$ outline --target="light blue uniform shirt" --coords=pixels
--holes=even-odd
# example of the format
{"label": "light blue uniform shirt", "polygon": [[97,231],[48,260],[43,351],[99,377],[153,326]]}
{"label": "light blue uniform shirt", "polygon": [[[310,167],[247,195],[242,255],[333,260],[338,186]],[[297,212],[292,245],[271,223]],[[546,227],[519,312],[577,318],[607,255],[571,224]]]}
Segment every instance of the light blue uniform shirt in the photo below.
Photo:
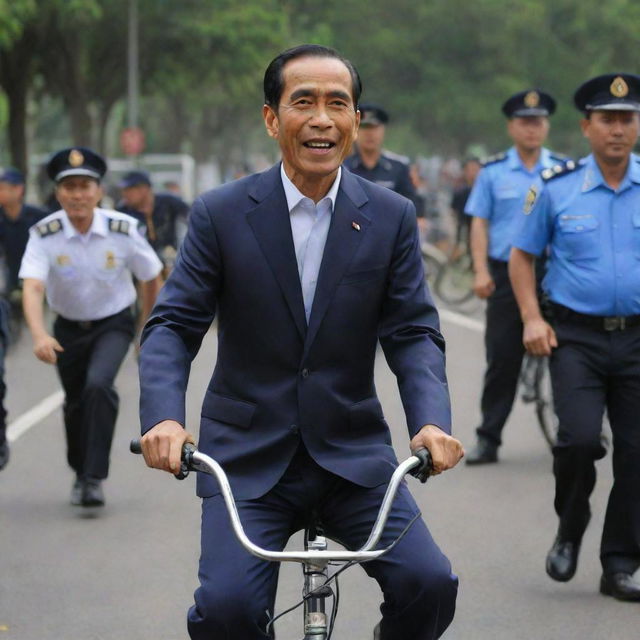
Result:
{"label": "light blue uniform shirt", "polygon": [[515,226],[515,222],[519,217],[527,192],[542,170],[564,162],[566,158],[552,154],[548,149],[542,148],[537,165],[531,171],[524,166],[514,146],[505,153],[486,163],[478,175],[465,207],[466,215],[488,219],[488,253],[489,257],[504,262],[508,262]]}
{"label": "light blue uniform shirt", "polygon": [[290,218],[295,251],[300,278],[307,322],[309,321],[319,272],[341,177],[341,166],[339,170],[333,184],[325,197],[316,204],[313,200],[303,195],[289,179],[281,164],[281,176],[290,214]]}
{"label": "light blue uniform shirt", "polygon": [[640,314],[640,158],[632,154],[627,172],[617,192],[606,184],[594,157],[590,155],[578,164],[574,170],[563,172],[548,180],[540,182],[540,190],[529,214],[522,212],[513,246],[537,256],[550,244],[550,254],[543,286],[551,300],[581,313],[603,316],[628,315]]}

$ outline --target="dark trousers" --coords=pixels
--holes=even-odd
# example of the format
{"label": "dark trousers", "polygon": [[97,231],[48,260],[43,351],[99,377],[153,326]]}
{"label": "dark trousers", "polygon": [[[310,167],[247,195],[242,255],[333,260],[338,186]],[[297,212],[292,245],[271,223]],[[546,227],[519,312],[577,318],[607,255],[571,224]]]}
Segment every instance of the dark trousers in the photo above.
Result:
{"label": "dark trousers", "polygon": [[516,395],[521,367],[524,355],[523,336],[523,327],[517,303],[509,280],[507,263],[490,259],[489,266],[496,288],[487,301],[486,317],[485,346],[487,367],[485,373],[481,404],[482,421],[477,430],[478,436],[485,438],[497,445],[501,445],[501,433],[511,411]]}
{"label": "dark trousers", "polygon": [[[189,610],[188,627],[191,640],[254,640],[272,638],[265,630],[269,615],[273,615],[279,565],[258,559],[241,548],[231,529],[222,497],[217,495],[203,500],[200,568],[199,573],[200,585],[195,594],[195,605]],[[344,480],[319,467],[302,446],[279,483],[263,497],[238,502],[239,515],[249,538],[264,548],[282,550],[291,534],[303,528],[312,508],[318,511],[327,535],[351,549],[360,548],[368,537],[386,487],[364,488]],[[419,518],[395,547],[381,559],[363,564],[364,570],[380,584],[383,594],[381,633],[384,640],[426,640],[440,637],[453,618],[457,591],[457,578],[452,574],[450,565],[433,540],[423,521]],[[419,510],[407,488],[403,486],[397,498],[379,547],[390,545]],[[361,635],[373,634],[373,625]]]}
{"label": "dark trousers", "polygon": [[604,332],[569,320],[556,320],[554,324],[560,345],[553,353],[550,362],[555,407],[559,420],[558,444],[554,449],[554,471],[556,482],[555,508],[560,520],[559,534],[566,539],[577,541],[581,539],[590,517],[589,498],[596,481],[595,461],[606,454],[600,440],[603,416],[606,409],[613,435],[613,486],[610,493],[601,543],[601,562],[605,573],[634,572],[640,565],[640,325],[621,331]]}
{"label": "dark trousers", "polygon": [[10,305],[4,298],[0,298],[0,445],[6,441],[6,420],[7,412],[5,408],[4,402],[6,394],[5,371],[5,359],[10,337],[9,332]]}
{"label": "dark trousers", "polygon": [[65,351],[58,354],[57,369],[65,393],[64,410],[68,463],[78,476],[104,479],[108,475],[110,451],[119,404],[119,398],[114,386],[114,379],[126,355],[134,334],[134,324],[131,312],[127,307],[123,312],[102,320],[90,323],[81,323],[58,317],[54,324],[54,335]]}

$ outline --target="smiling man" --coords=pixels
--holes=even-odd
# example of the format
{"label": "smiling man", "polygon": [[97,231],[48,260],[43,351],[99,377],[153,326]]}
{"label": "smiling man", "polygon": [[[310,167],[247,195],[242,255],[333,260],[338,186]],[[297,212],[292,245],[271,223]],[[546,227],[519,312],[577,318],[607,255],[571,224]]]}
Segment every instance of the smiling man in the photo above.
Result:
{"label": "smiling man", "polygon": [[[136,332],[131,307],[137,296],[131,274],[141,282],[143,321],[149,313],[160,285],[161,263],[145,239],[138,233],[136,220],[123,214],[98,207],[102,192],[100,181],[107,168],[104,159],[90,149],[78,147],[63,150],[53,155],[47,166],[48,175],[55,183],[55,195],[62,208],[32,227],[19,274],[24,280],[23,304],[25,318],[31,332],[36,357],[47,364],[55,364],[65,393],[64,412],[68,461],[76,476],[72,487],[71,504],[83,507],[102,507],[105,502],[102,483],[108,474],[110,450],[120,401],[113,382]],[[52,336],[44,320],[44,294],[49,306],[56,314]]]}
{"label": "smiling man", "polygon": [[[613,432],[613,484],[606,513],[599,555],[603,570],[599,591],[620,600],[640,602],[640,581],[632,576],[640,566],[640,368],[640,158],[632,153],[640,131],[640,76],[629,74],[606,74],[587,81],[574,94],[575,105],[584,115],[580,127],[593,152],[581,162],[542,174],[542,184],[535,187],[532,200],[520,217],[520,228],[514,240],[509,269],[524,325],[523,342],[533,355],[549,355],[555,408],[559,421],[558,441],[554,449],[555,507],[559,520],[557,536],[547,557],[546,570],[552,579],[565,582],[574,577],[582,538],[591,516],[589,500],[596,478],[595,461],[606,454],[600,438],[605,409]],[[533,261],[549,247],[550,253],[543,288],[550,301],[550,315],[544,319],[536,296]]]}
{"label": "smiling man", "polygon": [[[225,185],[200,197],[194,206],[185,243],[144,332],[140,359],[142,447],[148,465],[174,473],[179,468],[181,446],[193,437],[185,429],[185,397],[190,365],[214,317],[218,316],[218,350],[215,368],[201,410],[199,448],[217,460],[228,474],[243,524],[251,539],[268,549],[281,549],[314,509],[321,516],[327,533],[351,548],[360,548],[369,532],[396,461],[374,382],[374,364],[378,340],[398,381],[413,449],[426,446],[432,453],[436,474],[454,466],[464,453],[459,442],[450,435],[450,409],[438,315],[425,288],[413,203],[395,193],[350,174],[341,165],[355,138],[359,119],[360,79],[354,67],[334,50],[316,45],[302,45],[276,56],[265,72],[263,117],[267,132],[280,146],[283,161],[265,172]],[[187,620],[190,637],[199,640],[250,640],[274,637],[267,630],[274,606],[278,567],[247,554],[236,541],[214,479],[200,475],[197,492],[202,498],[200,584]],[[440,637],[453,617],[458,582],[449,565],[420,518],[388,554],[363,568],[381,584],[385,597],[382,620],[376,632],[383,640],[423,640]],[[391,544],[419,511],[405,485],[396,503],[381,545]]]}

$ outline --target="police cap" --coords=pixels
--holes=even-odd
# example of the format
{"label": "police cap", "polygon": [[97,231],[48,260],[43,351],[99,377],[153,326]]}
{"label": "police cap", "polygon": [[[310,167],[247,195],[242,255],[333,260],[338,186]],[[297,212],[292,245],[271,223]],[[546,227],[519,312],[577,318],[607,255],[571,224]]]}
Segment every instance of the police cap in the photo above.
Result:
{"label": "police cap", "polygon": [[506,100],[502,106],[502,112],[509,118],[517,117],[546,116],[553,114],[556,108],[556,102],[549,94],[537,89],[529,89],[515,94]]}
{"label": "police cap", "polygon": [[93,178],[99,181],[106,172],[107,168],[105,160],[98,154],[89,148],[81,147],[71,147],[56,152],[50,159],[46,168],[48,176],[54,181],[58,182],[67,177],[72,176],[85,176]]}
{"label": "police cap", "polygon": [[585,112],[596,110],[640,111],[640,76],[626,73],[612,73],[595,77],[582,84],[576,91],[574,95],[574,103],[578,110]]}
{"label": "police cap", "polygon": [[122,189],[128,188],[140,185],[144,185],[151,186],[151,180],[149,175],[146,171],[135,170],[127,173],[123,177],[119,183],[118,186]]}
{"label": "police cap", "polygon": [[7,168],[0,172],[0,182],[3,182],[14,185],[24,185],[25,181],[24,174],[18,170],[14,168]]}
{"label": "police cap", "polygon": [[361,115],[360,126],[375,126],[385,124],[389,121],[389,115],[383,108],[376,104],[370,103],[363,103],[358,106]]}

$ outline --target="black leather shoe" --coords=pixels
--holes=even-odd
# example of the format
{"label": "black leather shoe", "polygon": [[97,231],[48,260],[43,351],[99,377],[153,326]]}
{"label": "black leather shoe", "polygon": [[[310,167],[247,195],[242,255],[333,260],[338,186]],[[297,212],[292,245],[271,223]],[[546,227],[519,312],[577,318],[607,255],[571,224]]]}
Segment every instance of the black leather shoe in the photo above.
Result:
{"label": "black leather shoe", "polygon": [[10,451],[9,446],[6,440],[0,445],[0,470],[2,470],[7,464],[9,460],[10,456]]}
{"label": "black leather shoe", "polygon": [[72,487],[70,502],[72,506],[80,506],[82,503],[82,496],[84,484],[81,478],[77,477],[76,478]]}
{"label": "black leather shoe", "polygon": [[104,506],[105,502],[104,494],[102,488],[101,480],[92,478],[87,478],[84,482],[82,493],[82,507],[97,507]]}
{"label": "black leather shoe", "polygon": [[465,457],[466,463],[468,465],[476,465],[494,463],[498,462],[498,446],[485,438],[478,438],[476,445]]}
{"label": "black leather shoe", "polygon": [[640,601],[640,582],[634,579],[633,575],[629,573],[620,572],[612,574],[603,575],[600,582],[600,593],[611,596],[619,600],[626,601]]}
{"label": "black leather shoe", "polygon": [[570,581],[576,572],[580,543],[563,540],[558,536],[553,545],[546,558],[546,571],[549,576],[556,581],[565,582]]}

